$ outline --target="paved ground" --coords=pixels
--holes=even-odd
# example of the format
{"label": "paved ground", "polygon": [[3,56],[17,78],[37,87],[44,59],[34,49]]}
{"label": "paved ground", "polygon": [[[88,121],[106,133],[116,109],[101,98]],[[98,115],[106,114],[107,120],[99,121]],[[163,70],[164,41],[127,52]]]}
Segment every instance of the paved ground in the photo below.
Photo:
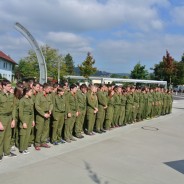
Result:
{"label": "paved ground", "polygon": [[0,183],[5,184],[58,184],[62,183],[67,184],[91,184],[95,183],[100,184],[184,184],[184,102],[184,98],[176,97],[173,104],[173,114],[165,116],[120,128],[115,129],[103,135],[97,135],[90,137],[85,135],[85,139],[79,140],[75,142],[52,147],[51,149],[43,149],[39,152],[37,152],[32,148],[29,155],[20,155],[16,158],[12,158],[4,159],[0,164]]}

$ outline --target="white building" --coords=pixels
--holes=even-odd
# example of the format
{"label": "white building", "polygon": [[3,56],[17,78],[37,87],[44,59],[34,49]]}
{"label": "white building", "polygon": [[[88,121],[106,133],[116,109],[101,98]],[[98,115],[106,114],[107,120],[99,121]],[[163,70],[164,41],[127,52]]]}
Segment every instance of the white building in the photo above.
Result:
{"label": "white building", "polygon": [[9,81],[13,81],[14,80],[14,76],[13,69],[14,67],[17,63],[11,59],[11,58],[1,51],[0,52],[0,73],[2,77],[8,79]]}

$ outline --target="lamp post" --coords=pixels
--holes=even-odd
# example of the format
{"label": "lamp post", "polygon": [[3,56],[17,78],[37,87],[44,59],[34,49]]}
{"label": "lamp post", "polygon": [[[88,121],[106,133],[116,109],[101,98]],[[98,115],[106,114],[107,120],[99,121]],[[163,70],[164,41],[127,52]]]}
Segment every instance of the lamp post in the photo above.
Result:
{"label": "lamp post", "polygon": [[60,83],[60,73],[61,65],[62,57],[63,56],[59,55],[58,60],[58,83]]}

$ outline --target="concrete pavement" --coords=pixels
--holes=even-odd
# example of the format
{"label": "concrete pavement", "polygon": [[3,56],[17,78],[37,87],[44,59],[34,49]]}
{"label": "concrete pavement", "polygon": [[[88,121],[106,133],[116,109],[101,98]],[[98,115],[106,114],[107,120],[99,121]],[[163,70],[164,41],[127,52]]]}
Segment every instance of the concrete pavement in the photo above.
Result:
{"label": "concrete pavement", "polygon": [[126,126],[121,128],[117,128],[102,135],[97,134],[94,136],[87,136],[83,139],[75,142],[62,144],[58,146],[53,146],[49,149],[42,149],[39,153],[32,148],[31,147],[29,155],[20,155],[19,153],[17,158],[7,158],[0,162],[0,182],[3,184],[51,184],[58,184],[62,183],[67,184],[91,184],[95,183],[100,184],[183,184],[184,182],[184,98],[176,99],[173,104],[173,113],[169,115]]}

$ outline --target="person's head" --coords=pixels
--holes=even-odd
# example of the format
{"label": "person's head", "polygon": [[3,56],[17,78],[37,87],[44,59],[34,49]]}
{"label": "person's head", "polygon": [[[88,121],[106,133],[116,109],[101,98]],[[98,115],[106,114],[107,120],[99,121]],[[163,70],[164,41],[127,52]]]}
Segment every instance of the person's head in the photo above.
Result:
{"label": "person's head", "polygon": [[44,83],[43,86],[43,90],[46,94],[50,93],[50,85],[48,83]]}
{"label": "person's head", "polygon": [[63,96],[65,91],[64,90],[62,87],[58,87],[57,90],[57,94],[61,96]]}
{"label": "person's head", "polygon": [[70,86],[70,90],[74,95],[77,91],[77,85],[73,84],[71,84]]}
{"label": "person's head", "polygon": [[32,96],[32,91],[31,87],[25,87],[23,90],[23,96],[30,97]]}
{"label": "person's head", "polygon": [[31,88],[33,88],[34,81],[33,80],[29,80],[28,82],[28,86]]}
{"label": "person's head", "polygon": [[16,83],[16,87],[21,88],[23,88],[23,82],[19,81]]}
{"label": "person's head", "polygon": [[23,88],[19,87],[15,87],[14,91],[14,95],[17,99],[21,99],[21,98],[23,94]]}
{"label": "person's head", "polygon": [[114,91],[113,89],[112,89],[108,91],[108,96],[111,97],[113,96],[115,92]]}
{"label": "person's head", "polygon": [[12,87],[11,84],[12,83],[8,80],[4,79],[1,83],[3,91],[6,93],[6,92],[10,92]]}
{"label": "person's head", "polygon": [[38,93],[40,90],[40,84],[38,82],[34,82],[33,85],[33,90]]}
{"label": "person's head", "polygon": [[91,84],[90,89],[92,93],[96,93],[97,91],[97,86],[93,85],[92,86]]}
{"label": "person's head", "polygon": [[83,92],[81,93],[86,93],[87,91],[87,85],[86,84],[82,84],[80,87],[80,90]]}
{"label": "person's head", "polygon": [[57,88],[59,87],[58,83],[54,83],[53,86],[53,90],[51,91],[56,92],[57,92]]}

